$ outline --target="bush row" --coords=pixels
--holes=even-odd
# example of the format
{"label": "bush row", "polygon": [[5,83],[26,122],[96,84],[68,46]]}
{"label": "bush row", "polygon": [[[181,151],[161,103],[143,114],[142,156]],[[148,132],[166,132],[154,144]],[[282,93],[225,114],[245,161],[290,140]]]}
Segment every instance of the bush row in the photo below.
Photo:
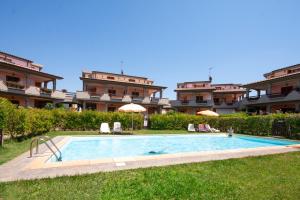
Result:
{"label": "bush row", "polygon": [[6,99],[0,98],[0,129],[2,128],[6,134],[8,134],[13,138],[25,136],[32,136],[42,134],[50,131],[51,130],[99,130],[100,125],[103,121],[109,123],[111,128],[113,126],[113,122],[121,122],[123,129],[127,129],[132,126],[132,117],[133,115],[134,127],[136,129],[140,129],[143,124],[143,116],[139,114],[122,113],[114,112],[101,112],[91,111],[75,112],[63,109],[55,109],[51,110],[43,109],[33,109],[17,108],[8,101]]}
{"label": "bush row", "polygon": [[292,134],[295,135],[300,132],[300,114],[278,114],[259,116],[248,116],[243,114],[239,115],[229,115],[218,117],[212,117],[196,116],[178,113],[172,113],[174,114],[160,115],[153,115],[150,117],[151,125],[151,129],[164,130],[173,130],[171,129],[180,130],[187,129],[188,124],[202,124],[206,123],[211,125],[213,127],[225,132],[231,127],[235,130],[236,133],[256,135],[271,135],[272,131],[272,127],[274,120],[284,120],[290,125]]}
{"label": "bush row", "polygon": [[[4,132],[14,138],[21,136],[29,136],[41,134],[48,132],[51,130],[99,130],[99,127],[102,122],[108,122],[112,128],[114,122],[121,122],[123,129],[127,129],[131,127],[132,120],[132,116],[130,113],[108,112],[87,111],[79,112],[75,112],[63,109],[55,109],[51,110],[43,109],[33,109],[17,108],[6,99],[0,98],[0,129],[4,129]],[[225,132],[231,127],[234,129],[236,133],[256,135],[270,135],[272,132],[272,125],[274,121],[283,119],[290,125],[292,133],[295,135],[300,132],[300,114],[279,114],[260,116],[249,116],[245,114],[239,114],[227,115],[219,117],[207,117],[190,115],[179,113],[170,113],[165,115],[160,115],[158,114],[150,116],[149,127],[151,129],[162,130],[186,130],[189,123],[198,124],[208,123],[213,127]],[[140,129],[143,125],[143,116],[139,114],[134,114],[133,116],[135,129]]]}

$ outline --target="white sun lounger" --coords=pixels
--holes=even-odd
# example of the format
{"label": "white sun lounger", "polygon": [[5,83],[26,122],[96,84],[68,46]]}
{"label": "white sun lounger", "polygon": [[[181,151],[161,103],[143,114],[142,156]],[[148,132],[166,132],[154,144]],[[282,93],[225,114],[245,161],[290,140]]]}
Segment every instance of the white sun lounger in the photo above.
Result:
{"label": "white sun lounger", "polygon": [[109,124],[107,123],[101,123],[100,129],[100,133],[110,133],[110,131]]}
{"label": "white sun lounger", "polygon": [[121,124],[120,122],[114,122],[113,131],[115,133],[122,133],[122,129]]}
{"label": "white sun lounger", "polygon": [[220,130],[212,128],[211,128],[209,124],[205,124],[205,128],[211,132],[215,133],[219,133],[220,131]]}
{"label": "white sun lounger", "polygon": [[188,132],[195,132],[196,131],[194,125],[195,124],[188,124]]}

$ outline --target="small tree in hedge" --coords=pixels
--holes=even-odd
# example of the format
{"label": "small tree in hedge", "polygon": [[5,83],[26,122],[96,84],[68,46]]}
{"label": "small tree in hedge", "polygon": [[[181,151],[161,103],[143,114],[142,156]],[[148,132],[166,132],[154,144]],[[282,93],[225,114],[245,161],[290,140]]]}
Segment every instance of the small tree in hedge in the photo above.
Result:
{"label": "small tree in hedge", "polygon": [[6,129],[9,121],[9,117],[10,113],[14,111],[16,109],[14,105],[11,102],[4,98],[0,98],[0,144],[2,147],[4,139],[4,135],[3,130]]}

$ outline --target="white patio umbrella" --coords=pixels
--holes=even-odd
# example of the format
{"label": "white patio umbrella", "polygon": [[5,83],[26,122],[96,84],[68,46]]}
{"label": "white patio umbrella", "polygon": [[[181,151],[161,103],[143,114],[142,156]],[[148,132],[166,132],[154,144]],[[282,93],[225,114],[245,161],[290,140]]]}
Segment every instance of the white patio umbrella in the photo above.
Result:
{"label": "white patio umbrella", "polygon": [[133,129],[133,113],[139,113],[147,111],[145,110],[147,109],[142,106],[137,104],[131,103],[129,104],[128,104],[121,106],[118,110],[121,112],[131,112],[132,114],[132,131]]}
{"label": "white patio umbrella", "polygon": [[203,110],[205,111],[201,111],[197,112],[198,115],[213,116],[219,116],[219,114],[210,110]]}

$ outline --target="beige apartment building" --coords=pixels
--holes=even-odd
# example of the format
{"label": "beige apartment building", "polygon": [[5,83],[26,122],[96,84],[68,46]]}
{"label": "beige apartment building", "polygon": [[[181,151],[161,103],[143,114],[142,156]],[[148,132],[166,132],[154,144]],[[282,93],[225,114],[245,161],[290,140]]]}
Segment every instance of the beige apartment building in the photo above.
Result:
{"label": "beige apartment building", "polygon": [[66,98],[66,94],[63,92],[56,89],[57,80],[63,79],[62,77],[47,73],[42,71],[42,65],[34,63],[33,61],[3,52],[0,52],[0,96],[9,99],[13,103],[25,107],[33,107],[42,108],[48,103],[57,103],[64,102]]}
{"label": "beige apartment building", "polygon": [[260,112],[262,111],[267,113],[284,112],[300,112],[300,64],[290,66],[278,69],[265,74],[264,75],[264,80],[259,81],[243,85],[243,87],[247,89],[246,98],[243,99],[242,103],[246,108],[250,112]]}
{"label": "beige apartment building", "polygon": [[171,102],[172,107],[174,107],[177,111],[190,114],[195,114],[200,111],[205,110],[212,110],[217,112],[221,114],[230,113],[236,112],[239,108],[239,103],[245,94],[246,90],[242,88],[240,84],[212,84],[211,78],[209,81],[200,81],[190,82],[178,83],[175,91],[177,94],[176,100]]}
{"label": "beige apartment building", "polygon": [[89,109],[101,111],[106,111],[113,112],[118,110],[118,108],[125,104],[132,103],[140,104],[144,106],[147,110],[148,114],[164,112],[164,108],[170,107],[169,100],[163,97],[163,91],[167,87],[154,85],[152,80],[144,77],[135,76],[103,72],[95,71],[91,72],[82,72],[82,76],[80,78],[81,81],[82,79],[83,87],[82,91],[77,91],[76,96],[78,102],[82,107],[84,109]]}

